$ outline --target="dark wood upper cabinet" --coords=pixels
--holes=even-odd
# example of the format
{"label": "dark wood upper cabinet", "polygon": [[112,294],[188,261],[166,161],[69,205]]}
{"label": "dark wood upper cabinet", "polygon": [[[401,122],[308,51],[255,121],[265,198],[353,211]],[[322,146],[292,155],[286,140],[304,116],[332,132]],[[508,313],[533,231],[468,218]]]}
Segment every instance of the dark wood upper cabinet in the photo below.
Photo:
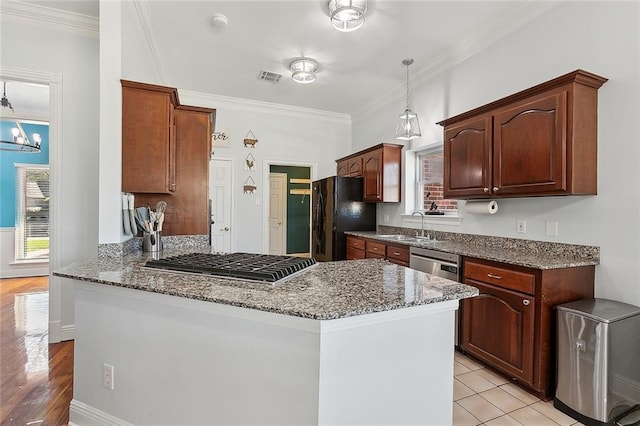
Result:
{"label": "dark wood upper cabinet", "polygon": [[174,109],[178,104],[177,89],[123,80],[122,81],[122,191],[136,193],[170,193],[176,190],[175,135]]}
{"label": "dark wood upper cabinet", "polygon": [[608,80],[580,69],[547,82],[438,123],[444,127],[444,151],[445,159],[444,198],[483,198],[555,195],[597,195],[597,90]]}
{"label": "dark wood upper cabinet", "polygon": [[[201,107],[179,105],[177,91],[171,102],[169,120],[162,120],[159,116],[164,116],[165,109],[155,104],[162,104],[159,94],[168,93],[173,97],[175,89],[123,81],[123,192],[133,192],[136,196],[136,206],[149,206],[154,210],[158,201],[166,201],[167,205],[163,227],[163,235],[205,235],[209,233],[209,161],[211,153],[211,135],[215,118],[215,110]],[[141,136],[136,140],[129,137],[125,138],[125,123],[133,129],[133,118],[143,120],[136,125],[140,128],[151,134],[161,136],[153,139],[153,144]],[[144,156],[145,149],[156,149],[163,154],[153,157],[156,161],[147,162]],[[141,152],[140,157],[132,156],[125,157],[125,152]],[[138,169],[143,173],[143,177],[137,180]],[[147,114],[137,109],[147,107]],[[125,186],[125,175],[127,180],[129,186]]]}
{"label": "dark wood upper cabinet", "polygon": [[364,177],[364,191],[363,198],[365,202],[401,202],[401,169],[402,145],[390,144],[380,144],[340,159],[336,160],[337,166],[336,172],[338,176]]}

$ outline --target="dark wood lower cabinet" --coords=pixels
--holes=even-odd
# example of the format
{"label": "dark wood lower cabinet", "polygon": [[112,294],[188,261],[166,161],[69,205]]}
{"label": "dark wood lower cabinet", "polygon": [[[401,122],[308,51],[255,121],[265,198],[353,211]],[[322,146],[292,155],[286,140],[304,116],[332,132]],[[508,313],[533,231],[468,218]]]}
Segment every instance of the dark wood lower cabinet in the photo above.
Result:
{"label": "dark wood lower cabinet", "polygon": [[469,354],[530,390],[544,400],[553,396],[555,386],[556,320],[555,306],[562,303],[594,297],[594,284],[595,266],[587,266],[540,270],[474,258],[465,257],[463,261],[463,283],[477,287],[480,293],[478,297],[462,300],[460,305],[461,323],[460,348]]}
{"label": "dark wood lower cabinet", "polygon": [[480,295],[469,300],[465,305],[462,322],[463,326],[462,335],[463,349],[473,354],[477,357],[496,366],[513,376],[530,383],[533,382],[534,317],[535,302],[533,297],[498,287],[484,284],[469,279],[466,283],[479,289]]}

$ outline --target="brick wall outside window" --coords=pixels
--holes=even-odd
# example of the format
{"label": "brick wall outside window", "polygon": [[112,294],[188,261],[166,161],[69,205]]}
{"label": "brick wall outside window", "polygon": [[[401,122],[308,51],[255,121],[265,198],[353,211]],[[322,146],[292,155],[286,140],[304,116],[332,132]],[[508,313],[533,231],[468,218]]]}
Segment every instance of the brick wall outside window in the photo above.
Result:
{"label": "brick wall outside window", "polygon": [[418,170],[419,176],[417,175],[418,193],[422,195],[422,201],[421,208],[428,211],[432,202],[436,203],[440,211],[457,211],[457,200],[444,199],[443,194],[443,177],[444,171],[442,150],[424,153],[417,156],[419,164]]}

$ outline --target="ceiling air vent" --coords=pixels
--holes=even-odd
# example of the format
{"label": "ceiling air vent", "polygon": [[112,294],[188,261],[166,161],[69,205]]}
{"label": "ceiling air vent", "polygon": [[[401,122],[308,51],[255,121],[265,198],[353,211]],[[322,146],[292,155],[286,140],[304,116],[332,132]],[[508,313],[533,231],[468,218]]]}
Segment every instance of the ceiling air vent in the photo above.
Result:
{"label": "ceiling air vent", "polygon": [[263,70],[259,72],[258,78],[259,80],[263,80],[269,82],[275,83],[279,82],[279,81],[282,76],[283,75]]}

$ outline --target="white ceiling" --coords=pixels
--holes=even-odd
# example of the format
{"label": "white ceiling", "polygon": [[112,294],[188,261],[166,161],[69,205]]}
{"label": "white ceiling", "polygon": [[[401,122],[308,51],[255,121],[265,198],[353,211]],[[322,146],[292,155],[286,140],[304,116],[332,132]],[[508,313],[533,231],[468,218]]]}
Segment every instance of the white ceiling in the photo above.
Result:
{"label": "white ceiling", "polygon": [[[149,26],[165,84],[187,90],[356,115],[386,103],[404,98],[406,70],[402,63],[404,58],[414,58],[415,62],[410,68],[411,86],[472,55],[553,7],[554,3],[543,1],[409,1],[387,0],[369,1],[366,23],[360,30],[342,34],[331,27],[326,0],[270,1],[195,1],[153,0],[142,3],[143,24]],[[291,60],[301,56],[311,57],[320,63],[316,82],[305,85],[293,82],[288,67]],[[74,1],[33,0],[29,2],[94,16],[98,15],[97,1],[78,0]],[[262,69],[284,75],[278,84],[258,80],[257,76]],[[216,12],[228,16],[228,26],[219,32],[211,23],[211,18]]]}

